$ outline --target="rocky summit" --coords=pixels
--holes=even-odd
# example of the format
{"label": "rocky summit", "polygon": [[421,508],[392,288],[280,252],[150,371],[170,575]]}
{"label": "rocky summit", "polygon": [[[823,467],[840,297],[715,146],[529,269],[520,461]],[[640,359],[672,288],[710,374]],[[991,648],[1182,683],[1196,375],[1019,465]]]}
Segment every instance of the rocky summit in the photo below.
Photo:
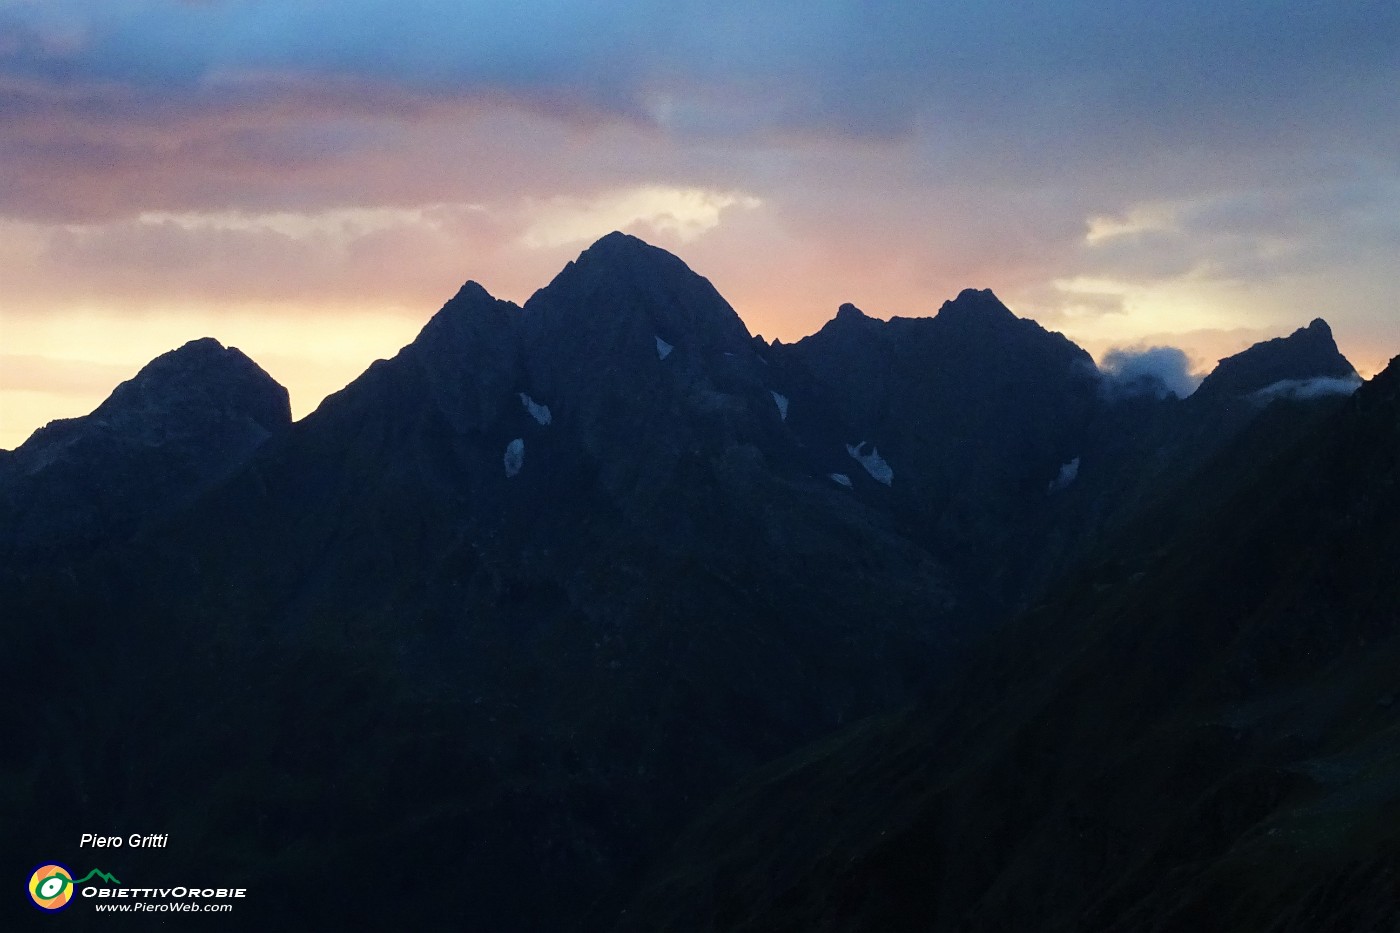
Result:
{"label": "rocky summit", "polygon": [[287,391],[244,354],[205,337],[158,357],[121,385],[91,415],[50,423],[0,462],[0,558],[23,563],[42,554],[59,561],[70,561],[101,544],[123,539],[159,516],[175,511],[238,469],[261,444],[287,430],[291,422]]}
{"label": "rocky summit", "polygon": [[[1009,310],[991,291],[965,290],[931,317],[878,320],[847,304],[819,332],[792,345],[756,339],[715,288],[671,253],[610,233],[519,307],[469,281],[403,349],[291,424],[285,392],[241,353],[199,340],[154,361],[88,417],[50,425],[0,462],[6,564],[0,571],[0,615],[16,623],[0,672],[30,700],[2,714],[6,825],[48,814],[29,834],[44,852],[93,827],[158,827],[191,854],[188,871],[257,890],[240,919],[268,929],[997,929],[1089,909],[1123,924],[1143,897],[1091,903],[1086,887],[1049,897],[1063,867],[1041,825],[1105,841],[1071,847],[1095,885],[1137,884],[1151,873],[1129,857],[1134,830],[1150,831],[1163,878],[1265,824],[1209,816],[1263,788],[1278,806],[1322,744],[1249,771],[1256,746],[1197,731],[1147,765],[1094,770],[1092,749],[1115,749],[1200,707],[1218,722],[1245,722],[1285,670],[1302,697],[1309,688],[1310,626],[1329,626],[1326,594],[1276,589],[1282,552],[1222,532],[1294,503],[1304,527],[1338,543],[1386,466],[1328,481],[1335,464],[1317,454],[1390,417],[1372,385],[1352,398],[1355,377],[1321,322],[1225,361],[1194,396],[1114,392],[1083,349]],[[1216,808],[1171,798],[1202,824],[1171,838],[1145,815],[1193,748],[1205,757],[1177,786],[1180,796],[1244,774]],[[1225,636],[1217,626],[1292,600],[1317,617],[1267,637]],[[387,897],[421,882],[451,880],[433,899]],[[1304,492],[1315,488],[1341,511],[1313,513]],[[1302,587],[1325,587],[1331,565],[1313,564]],[[1367,645],[1389,643],[1381,617],[1362,633]],[[1078,756],[1059,772],[1051,752],[1061,741]],[[1327,663],[1362,663],[1328,640]],[[1230,557],[1241,586],[1226,587],[1218,561]],[[160,863],[130,852],[133,877]],[[64,663],[40,665],[59,639]]]}
{"label": "rocky summit", "polygon": [[1290,383],[1299,386],[1324,380],[1335,380],[1354,389],[1361,383],[1354,369],[1337,348],[1330,327],[1322,319],[1315,319],[1307,327],[1298,329],[1289,336],[1268,340],[1221,361],[1215,371],[1208,375],[1197,391],[1202,397],[1239,396],[1281,390]]}

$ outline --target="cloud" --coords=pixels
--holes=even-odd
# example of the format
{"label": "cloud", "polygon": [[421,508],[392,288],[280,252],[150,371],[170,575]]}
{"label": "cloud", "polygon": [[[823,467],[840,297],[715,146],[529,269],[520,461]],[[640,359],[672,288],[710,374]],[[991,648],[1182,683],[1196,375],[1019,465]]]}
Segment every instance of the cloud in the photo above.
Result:
{"label": "cloud", "polygon": [[[916,282],[892,312],[924,311],[965,285],[994,286],[1054,320],[1133,311],[1135,287],[1145,282],[1240,280],[1366,259],[1370,270],[1396,241],[1400,178],[1391,156],[1399,144],[1400,12],[1313,7],[1280,11],[1269,4],[1219,10],[1187,4],[1000,3],[931,7],[832,0],[751,5],[618,0],[499,5],[348,0],[333,11],[315,0],[183,4],[138,0],[78,0],[10,8],[0,19],[0,213],[60,224],[120,219],[149,213],[413,210],[424,204],[527,200],[541,213],[527,240],[558,245],[628,224],[685,243],[719,207],[683,205],[649,226],[649,206],[621,203],[645,187],[761,199],[800,263]],[[864,296],[793,285],[833,304]],[[1110,283],[1108,288],[1049,288],[1049,282]]]}
{"label": "cloud", "polygon": [[0,357],[0,391],[40,391],[54,395],[88,397],[107,394],[117,383],[133,375],[128,367],[81,360],[55,358],[31,354],[2,353]]}
{"label": "cloud", "polygon": [[1276,336],[1324,314],[1358,367],[1374,369],[1393,354],[1400,208],[1400,7],[1272,1],[1256,4],[1029,2],[925,5],[849,0],[777,0],[773,3],[531,0],[515,4],[293,0],[73,0],[0,4],[0,267],[6,270],[4,321],[104,310],[119,318],[183,310],[203,321],[257,306],[270,318],[369,311],[426,316],[468,276],[521,301],[596,234],[622,226],[675,251],[714,281],[756,331],[790,340],[813,331],[845,300],[882,314],[928,314],[963,287],[992,287],[1014,307],[1096,350],[1152,337],[1207,359],[1235,338],[1191,338],[1208,330]]}
{"label": "cloud", "polygon": [[520,241],[532,248],[588,243],[609,232],[640,227],[650,231],[672,233],[683,243],[688,243],[718,225],[724,211],[733,207],[750,210],[760,207],[761,201],[753,196],[699,189],[649,185],[619,191],[588,199],[562,196],[528,205],[526,211],[531,220]]}
{"label": "cloud", "polygon": [[1167,278],[1204,273],[1219,278],[1260,278],[1293,275],[1367,255],[1394,254],[1400,244],[1400,177],[1346,178],[1325,175],[1242,187],[1169,201],[1157,200],[1133,205],[1119,215],[1090,217],[1084,240],[1085,261],[1138,278]]}
{"label": "cloud", "polygon": [[1114,348],[1105,353],[1098,366],[1104,377],[1105,391],[1116,397],[1147,395],[1163,398],[1170,394],[1182,399],[1193,393],[1203,379],[1203,374],[1193,373],[1189,358],[1183,350],[1175,347],[1155,346],[1143,348]]}
{"label": "cloud", "polygon": [[[316,0],[175,5],[153,0],[79,0],[13,8],[0,19],[0,87],[11,158],[36,160],[76,142],[95,146],[85,163],[95,170],[107,159],[128,170],[172,144],[193,160],[284,158],[335,162],[346,147],[336,134],[366,134],[421,120],[455,121],[473,110],[513,107],[587,129],[621,121],[682,143],[743,141],[771,145],[812,140],[910,142],[926,167],[975,179],[1054,179],[1072,164],[1092,163],[1100,176],[1178,173],[1177,154],[1200,168],[1202,153],[1251,154],[1266,146],[1347,151],[1388,159],[1400,135],[1400,107],[1390,89],[1400,82],[1400,15],[1386,8],[1359,15],[1329,6],[1281,9],[1270,3],[1216,9],[1188,3],[1090,2],[918,6],[833,0],[748,5],[622,0],[465,4],[431,0],[392,5],[350,0],[330,8]],[[154,125],[175,136],[141,142]],[[1215,160],[1211,172],[1227,171],[1228,160]]]}
{"label": "cloud", "polygon": [[415,306],[415,315],[435,306],[461,282],[463,253],[470,255],[475,239],[495,240],[494,219],[475,213],[470,205],[427,205],[413,209],[347,209],[300,213],[236,211],[192,212],[148,211],[129,219],[58,225],[0,221],[0,262],[8,269],[3,315],[13,318],[19,344],[26,318],[94,309],[139,314],[184,307],[191,315],[212,309],[260,306],[275,314],[315,315],[374,307]]}
{"label": "cloud", "polygon": [[136,218],[137,224],[147,227],[171,226],[194,233],[205,231],[227,231],[275,234],[286,238],[301,239],[320,237],[346,240],[361,237],[374,232],[410,226],[435,224],[434,214],[446,210],[486,210],[477,205],[432,205],[413,209],[393,208],[345,208],[311,212],[276,211],[272,212],[254,212],[235,210],[208,212],[176,212],[154,211],[144,212]]}
{"label": "cloud", "polygon": [[1306,379],[1284,380],[1272,384],[1251,394],[1251,398],[1258,401],[1271,401],[1278,398],[1303,399],[1312,399],[1331,396],[1350,396],[1363,384],[1360,375],[1339,378],[1321,377]]}
{"label": "cloud", "polygon": [[13,271],[6,281],[7,314],[21,315],[49,303],[92,304],[134,310],[180,306],[296,304],[297,315],[335,314],[335,309],[391,305],[421,316],[436,306],[469,276],[486,282],[502,294],[522,299],[554,275],[581,247],[613,229],[628,229],[677,250],[716,230],[732,212],[752,212],[762,202],[740,193],[643,184],[590,197],[503,198],[486,203],[437,203],[406,207],[353,207],[298,211],[214,210],[144,211],[134,217],[58,225],[0,220],[0,261]]}

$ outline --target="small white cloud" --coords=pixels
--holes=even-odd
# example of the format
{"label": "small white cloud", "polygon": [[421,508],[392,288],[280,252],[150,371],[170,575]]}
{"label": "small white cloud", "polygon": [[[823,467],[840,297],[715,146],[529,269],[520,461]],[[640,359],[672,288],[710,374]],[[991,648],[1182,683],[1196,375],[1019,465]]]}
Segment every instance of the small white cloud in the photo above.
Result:
{"label": "small white cloud", "polygon": [[1310,399],[1333,395],[1350,396],[1364,383],[1359,375],[1354,374],[1345,378],[1321,377],[1309,379],[1281,380],[1251,394],[1251,398],[1261,401],[1268,401],[1278,398]]}
{"label": "small white cloud", "polygon": [[743,194],[702,189],[649,185],[626,189],[594,198],[559,197],[528,203],[525,211],[530,223],[521,237],[523,245],[533,248],[546,248],[591,241],[609,232],[644,225],[655,231],[673,233],[683,242],[690,242],[717,226],[724,211],[730,208],[755,209],[763,203],[757,198]]}
{"label": "small white cloud", "polygon": [[665,360],[669,354],[673,351],[674,347],[656,335],[655,340],[656,349],[659,359]]}
{"label": "small white cloud", "polygon": [[849,476],[843,473],[832,473],[828,475],[830,479],[838,484],[848,488],[851,488],[853,484]]}
{"label": "small white cloud", "polygon": [[1118,238],[1152,232],[1175,230],[1178,224],[1176,208],[1166,204],[1145,204],[1136,206],[1123,214],[1116,216],[1093,216],[1088,219],[1086,225],[1085,242],[1091,245]]}
{"label": "small white cloud", "polygon": [[481,209],[474,205],[435,205],[418,208],[341,208],[310,212],[188,211],[183,212],[147,211],[137,216],[137,223],[146,226],[173,226],[190,232],[209,231],[270,232],[294,239],[321,237],[352,239],[374,232],[412,227],[438,227],[445,212],[476,211]]}

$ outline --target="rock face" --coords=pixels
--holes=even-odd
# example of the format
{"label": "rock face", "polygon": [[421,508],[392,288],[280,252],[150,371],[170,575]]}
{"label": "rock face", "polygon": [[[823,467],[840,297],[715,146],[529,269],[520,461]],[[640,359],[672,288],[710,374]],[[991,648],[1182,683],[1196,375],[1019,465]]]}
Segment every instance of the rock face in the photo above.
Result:
{"label": "rock face", "polygon": [[[892,472],[884,500],[905,533],[938,555],[961,580],[963,596],[983,614],[1003,611],[1022,595],[1015,578],[1034,544],[1032,526],[1046,520],[1045,491],[1064,463],[1085,454],[1101,404],[1098,375],[1090,355],[1063,337],[1015,316],[989,291],[967,290],[945,304],[934,318],[875,320],[848,304],[819,332],[791,346],[774,347],[775,361],[792,397],[791,425],[811,450],[877,449],[886,467],[875,473],[855,471],[856,482],[884,482],[885,468]],[[819,465],[824,473],[849,471],[850,459],[838,456]]]}
{"label": "rock face", "polygon": [[524,378],[557,414],[560,424],[570,424],[601,481],[615,495],[632,495],[670,475],[683,457],[703,448],[744,443],[773,428],[772,403],[763,382],[760,359],[745,325],[712,285],[674,256],[631,237],[616,232],[598,241],[527,302],[520,319],[526,345]]}
{"label": "rock face", "polygon": [[291,423],[287,391],[242,353],[205,337],[159,357],[118,388],[91,415],[50,423],[0,462],[0,556],[21,563],[58,550],[68,560],[93,547],[125,538],[161,515],[169,514],[242,466],[259,445],[285,431]]}
{"label": "rock face", "polygon": [[[0,712],[25,787],[77,799],[100,783],[111,795],[51,827],[64,835],[93,823],[165,825],[178,816],[190,847],[260,890],[259,907],[278,923],[539,930],[606,929],[641,876],[683,823],[744,774],[857,718],[900,708],[941,683],[971,642],[1079,554],[1065,542],[1137,506],[1133,482],[1206,457],[1193,427],[1220,410],[1161,398],[1109,399],[1087,353],[1011,312],[988,291],[965,291],[931,319],[873,320],[847,304],[821,332],[792,346],[757,341],[712,285],[671,254],[615,233],[587,250],[521,308],[468,282],[393,359],[383,360],[288,429],[283,392],[240,390],[230,352],[202,342],[170,356],[211,355],[139,391],[122,389],[90,419],[123,443],[193,467],[171,509],[148,506],[130,521],[147,530],[81,568],[0,581],[0,614],[43,622],[19,627],[9,659],[41,656],[45,630],[83,634],[42,684],[19,668],[0,672],[71,709],[101,706],[152,728],[123,731],[118,746],[102,722],[62,720],[80,754],[49,756],[36,720]],[[470,903],[404,903],[381,892],[411,888],[425,864],[472,887]],[[124,498],[149,503],[143,468],[117,482]],[[1251,407],[1207,439],[1213,445],[1256,413]],[[350,891],[331,909],[306,890]],[[42,444],[0,469],[35,461]]]}

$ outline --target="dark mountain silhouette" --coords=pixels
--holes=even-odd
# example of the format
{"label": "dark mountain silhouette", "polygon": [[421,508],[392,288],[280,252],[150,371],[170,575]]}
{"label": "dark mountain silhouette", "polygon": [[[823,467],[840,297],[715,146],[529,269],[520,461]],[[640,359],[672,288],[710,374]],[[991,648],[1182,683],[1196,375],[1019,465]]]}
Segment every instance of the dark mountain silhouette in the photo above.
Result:
{"label": "dark mountain silhouette", "polygon": [[[607,929],[673,835],[735,780],[848,724],[940,692],[1010,611],[1045,600],[1077,566],[1119,580],[1098,549],[1135,528],[1177,528],[1174,489],[1236,449],[1229,484],[1303,437],[1342,403],[1338,400],[1115,397],[1082,349],[1009,312],[990,292],[966,291],[930,319],[875,320],[846,305],[822,331],[792,346],[756,340],[712,285],[671,254],[617,233],[594,244],[520,308],[468,282],[394,359],[381,361],[290,429],[280,388],[238,392],[218,353],[133,407],[123,386],[104,409],[194,413],[179,429],[123,427],[115,436],[162,464],[195,462],[191,481],[150,486],[145,466],[102,480],[137,507],[119,533],[104,524],[79,536],[61,521],[46,529],[52,545],[20,574],[0,570],[0,614],[20,620],[0,674],[29,691],[32,703],[0,716],[9,743],[0,757],[15,819],[54,796],[82,802],[35,832],[50,846],[98,825],[177,827],[197,868],[260,892],[239,920],[288,930],[328,924],[443,929]],[[383,894],[417,884],[425,867],[464,886],[470,896],[407,901]],[[160,873],[160,858],[128,852],[132,872]],[[63,664],[35,672],[56,639],[64,645]],[[1288,377],[1327,378],[1329,359]],[[44,740],[58,732],[69,737],[60,756]],[[306,893],[333,888],[343,896],[333,904]],[[21,488],[6,472],[0,497]]]}
{"label": "dark mountain silhouette", "polygon": [[1070,568],[1115,543],[1134,523],[1143,528],[1143,513],[1152,513],[1151,534],[1163,537],[1194,509],[1182,509],[1170,493],[1208,464],[1245,431],[1250,431],[1251,447],[1239,458],[1242,465],[1266,461],[1287,447],[1360,385],[1360,378],[1337,349],[1326,322],[1318,320],[1288,337],[1265,341],[1223,361],[1188,398],[1121,392],[1122,385],[1111,379],[1101,385],[1109,402],[1096,408],[1072,483],[1051,497],[1054,506],[1041,530],[1027,537],[1040,548],[1026,556],[1026,593],[1035,596]]}
{"label": "dark mountain silhouette", "polygon": [[161,516],[175,510],[238,469],[263,442],[287,429],[291,421],[287,392],[241,352],[208,338],[191,342],[154,360],[86,417],[56,421],[35,432],[27,442],[0,461],[0,560],[23,563],[43,556],[72,561],[92,547],[126,537]]}
{"label": "dark mountain silhouette", "polygon": [[1220,361],[1218,367],[1203,381],[1196,394],[1204,398],[1213,398],[1249,395],[1284,382],[1320,379],[1359,379],[1354,369],[1338,350],[1329,326],[1322,319],[1316,319],[1305,328],[1301,328],[1286,338],[1277,338],[1257,344],[1240,353]]}
{"label": "dark mountain silhouette", "polygon": [[1250,429],[1173,499],[1190,516],[1164,537],[1153,532],[1153,518],[1037,609],[1001,633],[926,706],[864,723],[772,766],[718,802],[682,838],[618,929],[722,930],[1382,930],[1394,925],[1400,766],[1394,744],[1400,590],[1390,569],[1400,557],[1400,365],[1399,359],[1332,416],[1265,464],[1255,458],[1258,440],[1278,424]]}
{"label": "dark mountain silhouette", "polygon": [[[263,446],[235,477],[93,573],[108,583],[32,582],[16,610],[66,632],[103,613],[124,636],[157,643],[173,674],[144,691],[123,690],[128,719],[144,719],[174,694],[190,709],[220,709],[227,729],[210,732],[206,716],[161,717],[167,728],[144,743],[128,732],[119,749],[95,735],[92,762],[42,776],[73,793],[99,773],[116,788],[108,819],[137,822],[173,808],[190,816],[185,831],[256,874],[268,910],[294,909],[304,886],[354,878],[355,910],[397,924],[403,908],[372,893],[424,861],[482,887],[469,904],[424,906],[421,918],[447,916],[497,929],[562,928],[611,898],[687,809],[762,762],[834,727],[911,697],[946,662],[954,601],[936,561],[848,490],[809,472],[765,382],[761,350],[714,288],[673,257],[631,238],[607,237],[519,309],[468,284],[395,359],[378,363],[285,435]],[[100,638],[84,643],[49,688],[77,693],[121,679],[108,658],[129,655]],[[247,820],[235,796],[211,805],[201,789],[214,781],[255,790],[267,822]],[[292,845],[316,852],[314,861],[251,868],[244,853]],[[315,776],[320,820],[297,815],[308,800],[278,775]],[[97,607],[111,587],[132,602]],[[334,713],[314,696],[339,697]],[[111,773],[107,761],[140,762]]]}
{"label": "dark mountain silhouette", "polygon": [[[820,332],[791,346],[773,348],[794,401],[791,425],[812,447],[839,452],[825,469],[844,471],[868,488],[875,479],[847,454],[848,445],[865,444],[865,453],[878,452],[894,475],[887,491],[875,489],[906,535],[932,551],[954,573],[967,606],[979,617],[1003,612],[1024,594],[1024,551],[1048,507],[1047,492],[1065,465],[1087,455],[1091,427],[1102,405],[1097,372],[1089,355],[1059,334],[1049,333],[1032,321],[1016,318],[990,291],[966,290],[944,305],[934,318],[875,320],[846,304]],[[814,419],[799,417],[811,409]]]}

